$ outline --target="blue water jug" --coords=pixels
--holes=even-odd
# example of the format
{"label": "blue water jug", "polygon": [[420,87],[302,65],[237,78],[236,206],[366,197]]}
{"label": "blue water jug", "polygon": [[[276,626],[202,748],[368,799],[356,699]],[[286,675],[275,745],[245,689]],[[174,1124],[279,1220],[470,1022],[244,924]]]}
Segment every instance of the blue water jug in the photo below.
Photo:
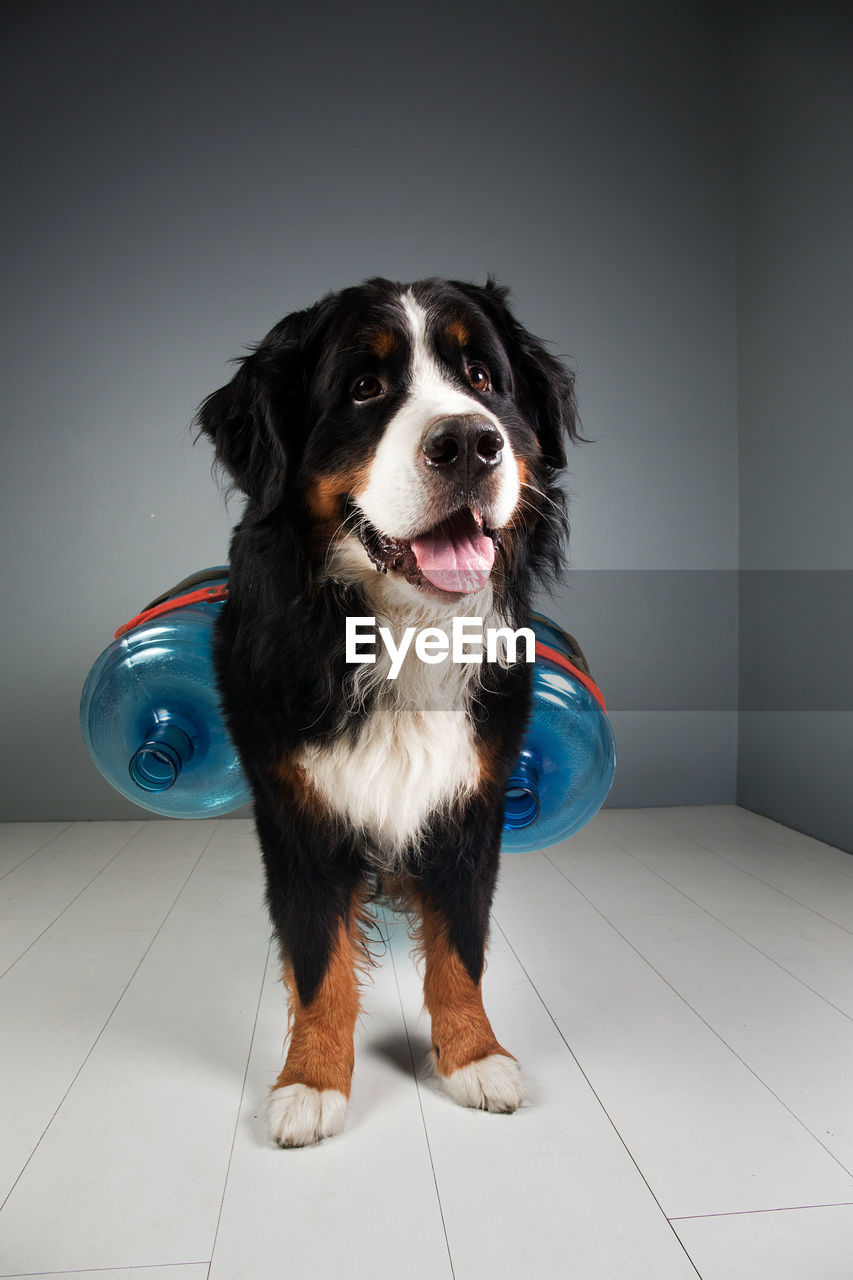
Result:
{"label": "blue water jug", "polygon": [[212,662],[213,625],[227,592],[227,565],[193,575],[150,605],[147,610],[118,631],[112,643],[95,662],[83,689],[80,711],[81,728],[88,751],[99,771],[123,796],[162,816],[188,818],[221,816],[251,801],[251,794],[221,713]]}
{"label": "blue water jug", "polygon": [[[251,801],[251,794],[221,713],[212,662],[213,626],[228,590],[226,565],[198,572],[153,602],[143,613],[121,628],[93,666],[83,689],[80,712],[84,741],[98,770],[118,791],[141,806],[163,816],[188,818],[221,816]],[[599,810],[611,786],[615,764],[614,738],[601,693],[589,676],[579,645],[545,616],[534,614],[530,622],[536,637],[533,714],[522,750],[507,787],[502,852],[515,853],[544,848],[576,832]]]}
{"label": "blue water jug", "polygon": [[506,790],[502,853],[521,853],[546,848],[574,834],[599,811],[611,787],[615,769],[615,741],[602,694],[589,675],[587,664],[576,641],[545,616],[533,613],[530,622],[537,642],[533,676],[533,709],[529,728]]}

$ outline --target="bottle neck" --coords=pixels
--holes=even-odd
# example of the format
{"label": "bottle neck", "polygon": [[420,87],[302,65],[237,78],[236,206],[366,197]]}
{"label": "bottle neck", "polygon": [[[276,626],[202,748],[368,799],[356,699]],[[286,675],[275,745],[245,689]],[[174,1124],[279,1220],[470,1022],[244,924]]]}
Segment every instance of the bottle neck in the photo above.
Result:
{"label": "bottle neck", "polygon": [[192,740],[183,730],[173,723],[167,720],[156,724],[129,761],[130,776],[136,786],[149,793],[162,793],[174,785],[194,751]]}
{"label": "bottle neck", "polygon": [[508,781],[505,792],[504,829],[517,830],[531,826],[537,819],[540,811],[539,790],[539,763],[531,751],[523,750]]}

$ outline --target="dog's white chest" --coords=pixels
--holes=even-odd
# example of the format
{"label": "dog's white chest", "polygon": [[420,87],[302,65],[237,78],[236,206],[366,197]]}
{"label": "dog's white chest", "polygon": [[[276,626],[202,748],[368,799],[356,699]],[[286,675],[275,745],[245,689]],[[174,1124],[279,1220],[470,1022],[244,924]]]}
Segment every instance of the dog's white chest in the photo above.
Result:
{"label": "dog's white chest", "polygon": [[475,791],[480,781],[480,763],[470,711],[469,692],[476,668],[450,665],[429,666],[409,652],[395,681],[387,679],[387,658],[363,670],[364,681],[374,692],[371,708],[354,735],[345,733],[329,744],[309,743],[301,751],[296,760],[327,805],[367,835],[383,856],[392,859],[422,829],[432,813]]}
{"label": "dog's white chest", "polygon": [[307,744],[297,761],[330,808],[367,834],[383,852],[393,856],[420,831],[432,813],[477,788],[481,771],[470,718],[465,710],[400,708],[387,698],[367,717],[354,740],[345,736],[330,745]]}

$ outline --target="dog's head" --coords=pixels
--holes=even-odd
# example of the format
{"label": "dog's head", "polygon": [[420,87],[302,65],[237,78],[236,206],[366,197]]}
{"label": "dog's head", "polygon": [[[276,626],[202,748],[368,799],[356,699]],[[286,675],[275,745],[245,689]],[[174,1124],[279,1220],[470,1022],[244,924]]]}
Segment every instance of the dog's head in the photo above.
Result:
{"label": "dog's head", "polygon": [[504,580],[516,569],[540,570],[555,556],[562,529],[560,494],[553,477],[566,464],[565,443],[579,439],[571,374],[510,314],[504,289],[489,280],[485,287],[433,278],[406,285],[377,278],[335,294],[282,320],[244,360],[231,382],[206,399],[198,413],[199,426],[214,440],[217,458],[260,516],[298,521],[314,572],[353,582],[383,571],[387,587],[401,594],[455,601],[481,591],[494,575]]}

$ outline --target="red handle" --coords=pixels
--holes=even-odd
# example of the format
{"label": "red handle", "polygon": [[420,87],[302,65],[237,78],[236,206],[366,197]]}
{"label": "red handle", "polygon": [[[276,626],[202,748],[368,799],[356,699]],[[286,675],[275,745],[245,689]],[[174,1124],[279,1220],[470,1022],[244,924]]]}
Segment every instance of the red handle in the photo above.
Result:
{"label": "red handle", "polygon": [[227,584],[223,583],[217,586],[205,587],[181,596],[170,599],[144,611],[123,625],[115,632],[114,640],[118,638],[135,628],[167,613],[184,606],[196,603],[213,603],[221,601],[227,597],[228,589]]}
{"label": "red handle", "polygon": [[538,656],[543,657],[562,667],[582,683],[592,694],[606,713],[607,708],[603,694],[591,677],[577,668],[560,652],[536,640],[535,651]]}

